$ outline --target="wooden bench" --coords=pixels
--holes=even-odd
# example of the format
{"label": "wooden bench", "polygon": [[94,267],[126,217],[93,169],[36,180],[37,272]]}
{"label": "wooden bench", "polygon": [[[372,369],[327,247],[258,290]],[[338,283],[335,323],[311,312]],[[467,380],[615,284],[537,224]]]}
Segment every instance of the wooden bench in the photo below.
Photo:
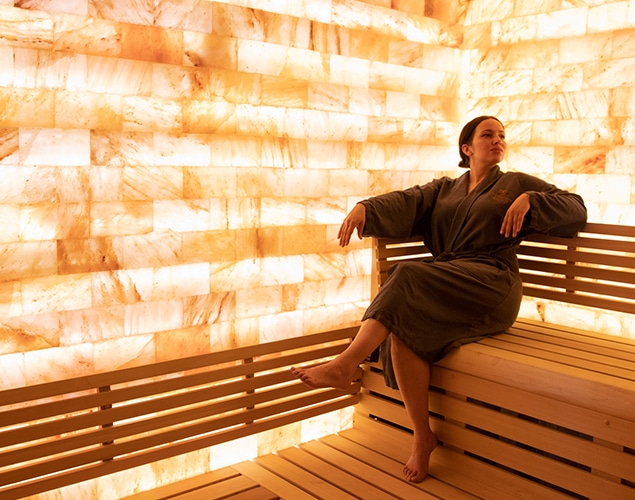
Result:
{"label": "wooden bench", "polygon": [[[593,333],[593,325],[584,330],[532,320],[519,319],[509,331],[456,349],[432,369],[431,411],[434,429],[443,445],[432,456],[431,474],[436,477],[453,477],[450,482],[483,498],[566,498],[635,499],[635,342],[629,339]],[[525,296],[629,314],[635,314],[635,227],[588,224],[583,233],[572,239],[536,235],[524,242],[518,254]],[[368,365],[363,377],[363,395],[356,413],[356,427],[363,416],[385,423],[380,431],[372,431],[389,442],[400,436],[395,426],[407,429],[410,425],[398,393],[385,387],[379,365]],[[396,261],[421,259],[427,252],[420,239],[402,241],[378,240],[375,247],[377,288],[386,280],[388,270]],[[634,327],[634,317],[626,315],[624,322]]]}
{"label": "wooden bench", "polygon": [[[410,452],[410,425],[398,392],[385,388],[379,364],[370,362],[363,365],[363,376],[348,391],[310,390],[290,377],[288,366],[327,360],[345,348],[356,329],[347,329],[19,389],[0,391],[0,499],[20,498],[282,426],[355,404],[354,427],[333,435],[136,495],[136,500],[161,498],[204,499],[404,498],[527,499],[573,498],[628,499],[635,498],[635,341],[535,320],[519,320],[508,332],[459,348],[432,368],[431,421],[441,445],[432,453],[430,477],[418,485],[404,482],[400,472]],[[626,329],[635,319],[635,227],[588,224],[584,233],[573,239],[537,236],[524,243],[519,253],[526,295],[554,303],[576,304],[602,311],[623,312]],[[427,253],[420,240],[375,242],[376,289],[397,259],[419,259]]]}
{"label": "wooden bench", "polygon": [[336,355],[347,346],[357,329],[350,328],[325,333],[225,351],[21,388],[0,391],[0,499],[19,498],[76,483],[290,424],[352,405],[358,401],[359,382],[345,392],[334,390],[310,390],[290,374],[289,366],[316,362]]}

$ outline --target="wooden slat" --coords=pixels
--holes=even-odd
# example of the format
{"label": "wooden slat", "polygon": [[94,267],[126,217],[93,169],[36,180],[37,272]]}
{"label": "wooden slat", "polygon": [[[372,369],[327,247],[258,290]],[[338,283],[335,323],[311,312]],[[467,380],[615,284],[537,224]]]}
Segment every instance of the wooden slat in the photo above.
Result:
{"label": "wooden slat", "polygon": [[90,390],[96,388],[128,383],[143,379],[181,373],[251,358],[255,358],[290,350],[306,348],[312,349],[315,345],[349,339],[356,335],[357,327],[352,327],[316,334],[297,337],[250,346],[157,363],[57,381],[2,391],[2,405],[9,405],[21,402],[30,402],[35,400]]}
{"label": "wooden slat", "polygon": [[231,466],[245,476],[250,478],[261,485],[285,499],[310,500],[314,500],[319,497],[311,495],[304,490],[288,482],[254,462],[250,461],[245,461]]}
{"label": "wooden slat", "polygon": [[614,300],[601,297],[584,295],[571,293],[564,291],[559,291],[540,288],[525,285],[523,288],[523,294],[526,296],[546,299],[566,303],[613,311],[635,314],[635,304],[628,302]]}
{"label": "wooden slat", "polygon": [[276,454],[271,454],[266,456],[255,458],[255,463],[286,481],[305,490],[313,496],[325,498],[335,498],[343,500],[354,500],[356,497],[331,484],[327,481],[298,466],[291,461],[287,460]]}
{"label": "wooden slat", "polygon": [[368,500],[394,500],[396,497],[384,491],[375,485],[364,482],[348,472],[321,459],[308,452],[302,448],[290,448],[277,452],[280,456],[326,481],[354,496]]}
{"label": "wooden slat", "polygon": [[[513,498],[517,500],[563,500],[568,497],[558,492],[507,471],[465,456],[439,445],[430,458],[430,478],[423,481],[423,486],[431,479],[435,479],[437,485],[447,484],[451,491],[433,492],[441,498],[462,498],[466,495],[474,495],[479,498],[493,499]],[[390,456],[397,454],[405,462],[409,455],[411,435],[395,428],[366,418],[358,418],[355,423],[355,428],[361,432],[353,438],[361,443],[379,450]]]}
{"label": "wooden slat", "polygon": [[158,487],[152,490],[139,493],[127,497],[122,500],[161,500],[171,498],[183,493],[196,490],[202,487],[232,478],[240,475],[238,471],[230,467],[226,467],[173,483]]}

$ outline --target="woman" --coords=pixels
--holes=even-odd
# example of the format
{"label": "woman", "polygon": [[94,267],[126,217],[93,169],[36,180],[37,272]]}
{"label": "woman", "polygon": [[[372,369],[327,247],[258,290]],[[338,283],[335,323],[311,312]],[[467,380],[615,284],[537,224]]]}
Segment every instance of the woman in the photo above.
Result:
{"label": "woman", "polygon": [[515,322],[522,296],[522,285],[515,253],[523,237],[534,231],[571,237],[585,226],[586,210],[581,196],[567,192],[530,175],[514,172],[502,173],[498,166],[506,151],[504,125],[494,116],[481,116],[467,123],[459,136],[460,166],[470,169],[456,180],[445,177],[423,185],[374,197],[358,203],[345,218],[339,232],[340,246],[347,246],[355,229],[360,239],[364,236],[395,238],[422,235],[433,258],[417,263],[400,263],[393,267],[389,277],[363,316],[359,332],[345,351],[329,363],[311,368],[292,368],[292,373],[309,386],[345,388],[350,384],[356,369],[380,344],[387,386],[400,389],[407,412],[413,423],[414,437],[411,455],[404,469],[405,479],[420,483],[427,475],[430,454],[438,443],[428,423],[428,391],[431,363],[439,360],[453,347],[504,331]]}

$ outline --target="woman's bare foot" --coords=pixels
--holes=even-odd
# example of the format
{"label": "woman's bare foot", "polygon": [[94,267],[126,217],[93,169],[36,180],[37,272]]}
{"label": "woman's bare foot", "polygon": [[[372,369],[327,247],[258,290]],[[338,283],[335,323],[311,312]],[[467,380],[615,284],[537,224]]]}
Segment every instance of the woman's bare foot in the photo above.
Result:
{"label": "woman's bare foot", "polygon": [[411,455],[403,470],[405,479],[411,482],[418,483],[424,480],[428,474],[430,455],[437,445],[437,440],[434,434],[430,432],[420,440],[416,438],[413,444]]}
{"label": "woman's bare foot", "polygon": [[324,364],[307,368],[301,368],[292,367],[290,370],[293,375],[301,380],[306,385],[313,388],[322,388],[331,387],[341,389],[346,389],[351,385],[354,372],[354,370],[349,372],[338,364],[331,361]]}

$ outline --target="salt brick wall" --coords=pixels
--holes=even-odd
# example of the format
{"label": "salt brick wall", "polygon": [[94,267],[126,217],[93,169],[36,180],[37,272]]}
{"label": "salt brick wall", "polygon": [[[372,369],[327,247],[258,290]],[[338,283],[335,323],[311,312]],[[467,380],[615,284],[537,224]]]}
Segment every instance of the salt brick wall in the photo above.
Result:
{"label": "salt brick wall", "polygon": [[[506,123],[510,148],[504,168],[532,173],[584,195],[592,221],[634,224],[635,210],[635,1],[522,0],[391,0],[184,0],[0,0],[0,380],[3,387],[14,387],[357,324],[370,297],[370,242],[357,240],[344,251],[337,244],[338,224],[358,199],[459,173],[456,140],[462,123],[479,113],[496,114]],[[107,498],[219,466],[229,452],[218,447],[77,487],[73,495]],[[633,319],[528,302],[522,308],[527,316],[594,324],[612,334],[633,335]],[[242,443],[246,457],[339,428],[349,417],[337,415],[329,422],[308,422]]]}

